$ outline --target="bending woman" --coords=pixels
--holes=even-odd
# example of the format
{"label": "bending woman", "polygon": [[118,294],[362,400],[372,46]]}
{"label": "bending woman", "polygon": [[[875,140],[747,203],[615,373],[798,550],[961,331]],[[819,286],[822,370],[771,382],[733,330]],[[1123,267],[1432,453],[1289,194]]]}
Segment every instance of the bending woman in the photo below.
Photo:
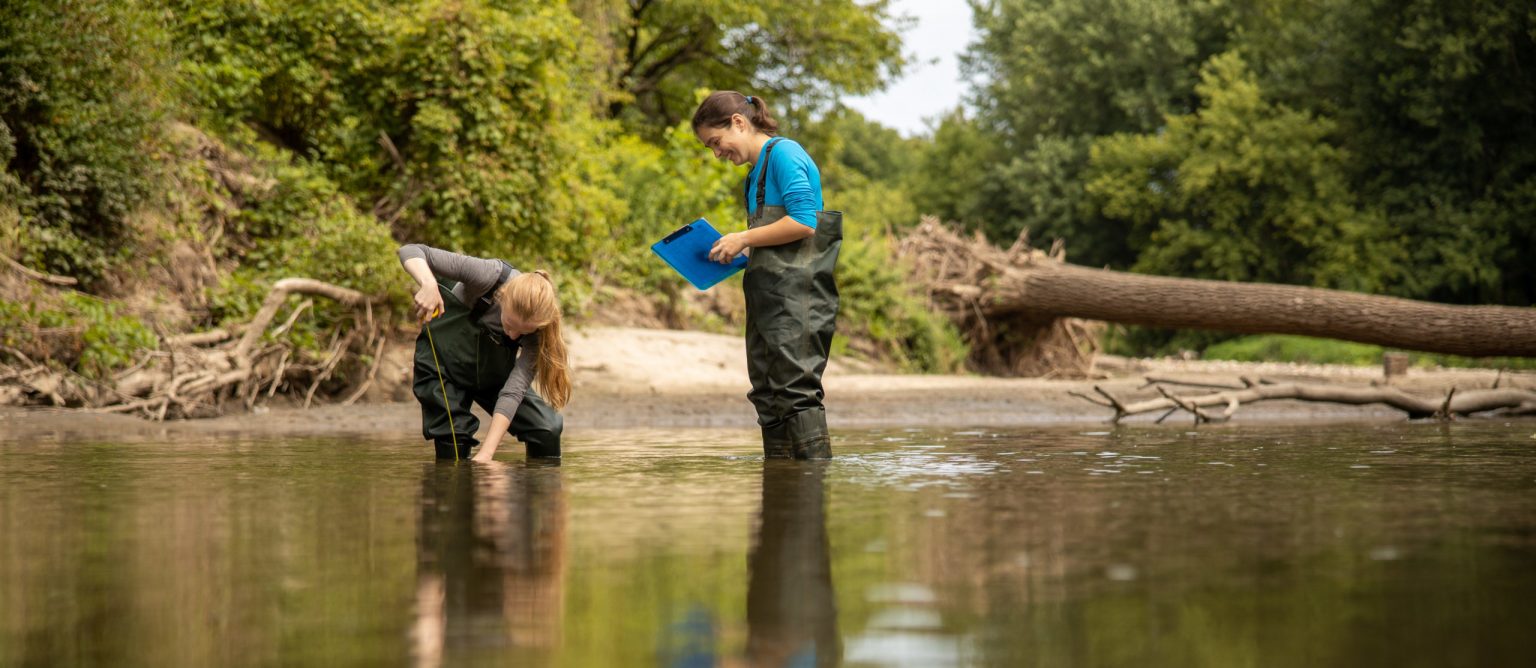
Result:
{"label": "bending woman", "polygon": [[[508,432],[526,444],[528,457],[560,457],[563,420],[558,411],[568,403],[571,391],[565,343],[561,335],[561,312],[552,281],[546,272],[521,273],[505,261],[472,257],[412,243],[397,250],[403,266],[419,285],[414,297],[415,314],[425,324],[416,344],[413,390],[422,408],[424,438],[433,442],[439,459],[468,458],[480,423],[470,412],[471,404],[478,404],[491,415],[491,424],[483,446],[473,460],[489,462]],[[535,380],[544,398],[530,387]]]}
{"label": "bending woman", "polygon": [[842,212],[823,210],[819,169],[800,144],[777,135],[777,125],[762,99],[730,91],[719,91],[706,98],[693,116],[692,127],[699,140],[719,159],[753,166],[746,180],[747,230],[724,235],[709,252],[712,260],[727,263],[751,247],[743,283],[746,302],[748,370],[752,388],[748,395],[757,411],[766,457],[829,458],[831,454],[823,397],[822,375],[828,361],[839,303],[835,271],[842,235]]}

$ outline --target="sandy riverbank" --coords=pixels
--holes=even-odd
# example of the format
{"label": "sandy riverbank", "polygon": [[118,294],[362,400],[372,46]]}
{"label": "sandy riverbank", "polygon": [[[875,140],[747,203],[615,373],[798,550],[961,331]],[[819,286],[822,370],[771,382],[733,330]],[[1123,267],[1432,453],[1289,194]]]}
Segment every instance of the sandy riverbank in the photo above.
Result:
{"label": "sandy riverbank", "polygon": [[[1097,367],[1103,378],[1089,380],[1007,379],[960,375],[945,376],[892,374],[834,359],[825,377],[829,421],[834,429],[868,426],[1006,426],[1055,423],[1102,423],[1112,412],[1072,396],[1071,391],[1091,393],[1094,384],[1128,400],[1156,397],[1155,391],[1143,387],[1147,375],[1217,383],[1235,383],[1240,376],[1286,381],[1327,382],[1364,386],[1381,379],[1381,368],[1166,360],[1129,360],[1104,356]],[[577,329],[569,335],[577,394],[566,411],[567,430],[651,427],[754,427],[754,414],[744,396],[748,386],[741,338],[696,332],[608,327]],[[73,410],[0,408],[0,432],[11,438],[38,436],[89,438],[117,434],[151,435],[171,431],[286,434],[307,433],[363,433],[419,439],[419,410],[409,394],[409,345],[405,342],[389,350],[378,382],[361,404],[310,408],[270,407],[214,419],[156,424],[136,418]],[[1379,406],[1354,407],[1279,401],[1244,407],[1234,420],[1400,419],[1402,413]],[[1493,370],[1413,370],[1393,384],[1409,392],[1442,395],[1452,387],[1462,390],[1491,387],[1499,375]],[[1536,373],[1503,374],[1501,386],[1536,387]]]}

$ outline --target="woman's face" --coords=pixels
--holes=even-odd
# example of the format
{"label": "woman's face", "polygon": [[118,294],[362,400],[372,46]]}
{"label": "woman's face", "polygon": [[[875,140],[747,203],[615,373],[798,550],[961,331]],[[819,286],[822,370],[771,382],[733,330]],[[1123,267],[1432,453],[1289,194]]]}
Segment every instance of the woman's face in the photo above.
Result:
{"label": "woman's face", "polygon": [[730,160],[733,164],[742,165],[749,163],[752,159],[752,140],[755,134],[746,119],[738,113],[731,116],[731,124],[723,128],[701,127],[696,130],[698,138],[705,147],[711,150],[716,158]]}
{"label": "woman's face", "polygon": [[502,318],[503,330],[509,338],[520,338],[529,334],[539,329],[530,323],[523,317],[519,314],[514,313],[507,309],[502,310]]}

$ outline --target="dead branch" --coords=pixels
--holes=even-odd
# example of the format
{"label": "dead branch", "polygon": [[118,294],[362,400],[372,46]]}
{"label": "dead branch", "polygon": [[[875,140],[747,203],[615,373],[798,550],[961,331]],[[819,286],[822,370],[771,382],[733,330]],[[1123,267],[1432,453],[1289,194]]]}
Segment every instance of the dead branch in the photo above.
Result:
{"label": "dead branch", "polygon": [[31,269],[12,258],[0,253],[0,260],[15,271],[30,279],[47,284],[58,286],[75,286],[79,280],[71,277],[48,274]]}
{"label": "dead branch", "polygon": [[[1113,397],[1099,387],[1094,387],[1109,403],[1075,392],[1070,394],[1116,411],[1113,422],[1128,416],[1160,411],[1185,410],[1201,421],[1209,422],[1229,419],[1242,405],[1265,401],[1285,399],[1346,405],[1367,405],[1380,404],[1403,411],[1411,419],[1439,417],[1445,419],[1498,410],[1518,413],[1536,408],[1536,391],[1512,388],[1460,391],[1453,389],[1442,398],[1411,395],[1394,387],[1363,387],[1292,383],[1260,383],[1243,388],[1193,396],[1177,396],[1160,385],[1154,385],[1162,397],[1127,403]],[[1215,406],[1226,406],[1222,413],[1214,415],[1203,409]]]}
{"label": "dead branch", "polygon": [[313,381],[305,395],[304,408],[309,408],[316,391],[321,383],[330,377],[343,357],[343,353],[347,350],[355,336],[355,332],[349,332],[332,346],[330,354]]}
{"label": "dead branch", "polygon": [[312,279],[302,278],[286,278],[275,282],[262,307],[246,328],[244,333],[232,352],[232,356],[238,359],[247,356],[250,349],[266,329],[278,309],[290,294],[313,294],[326,297],[348,306],[359,306],[367,302],[368,298],[360,292]]}
{"label": "dead branch", "polygon": [[313,300],[306,298],[295,307],[283,324],[274,330],[272,334],[274,337],[281,336],[291,329],[303,312],[313,306]]}
{"label": "dead branch", "polygon": [[164,338],[167,346],[186,347],[192,347],[218,343],[230,339],[233,335],[230,331],[223,329],[215,329],[206,331],[185,334]]}
{"label": "dead branch", "polygon": [[342,406],[351,405],[364,395],[373,383],[382,360],[385,341],[384,337],[379,337],[367,372],[364,380],[352,394],[342,401]]}
{"label": "dead branch", "polygon": [[287,364],[291,356],[291,349],[285,348],[283,354],[278,363],[276,371],[273,374],[267,394],[269,398],[273,396],[283,379]]}
{"label": "dead branch", "polygon": [[1244,383],[1236,385],[1215,383],[1195,380],[1183,380],[1174,378],[1149,375],[1145,377],[1145,383],[1137,389],[1143,389],[1161,384],[1166,385],[1177,385],[1215,389],[1242,389],[1246,387],[1250,387],[1253,383]]}

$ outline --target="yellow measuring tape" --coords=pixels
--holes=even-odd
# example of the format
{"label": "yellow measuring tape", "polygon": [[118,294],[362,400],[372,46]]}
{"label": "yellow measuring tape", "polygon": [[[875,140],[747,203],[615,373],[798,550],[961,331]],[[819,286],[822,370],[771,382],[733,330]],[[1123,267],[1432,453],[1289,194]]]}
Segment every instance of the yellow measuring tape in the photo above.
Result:
{"label": "yellow measuring tape", "polygon": [[[455,462],[460,461],[459,452],[457,447],[456,432],[453,421],[450,401],[447,394],[439,360],[436,352],[429,319],[423,326],[427,333],[429,340],[429,348],[431,349],[440,384],[444,399],[444,406],[447,411],[449,419]],[[433,320],[442,312],[433,313]]]}

